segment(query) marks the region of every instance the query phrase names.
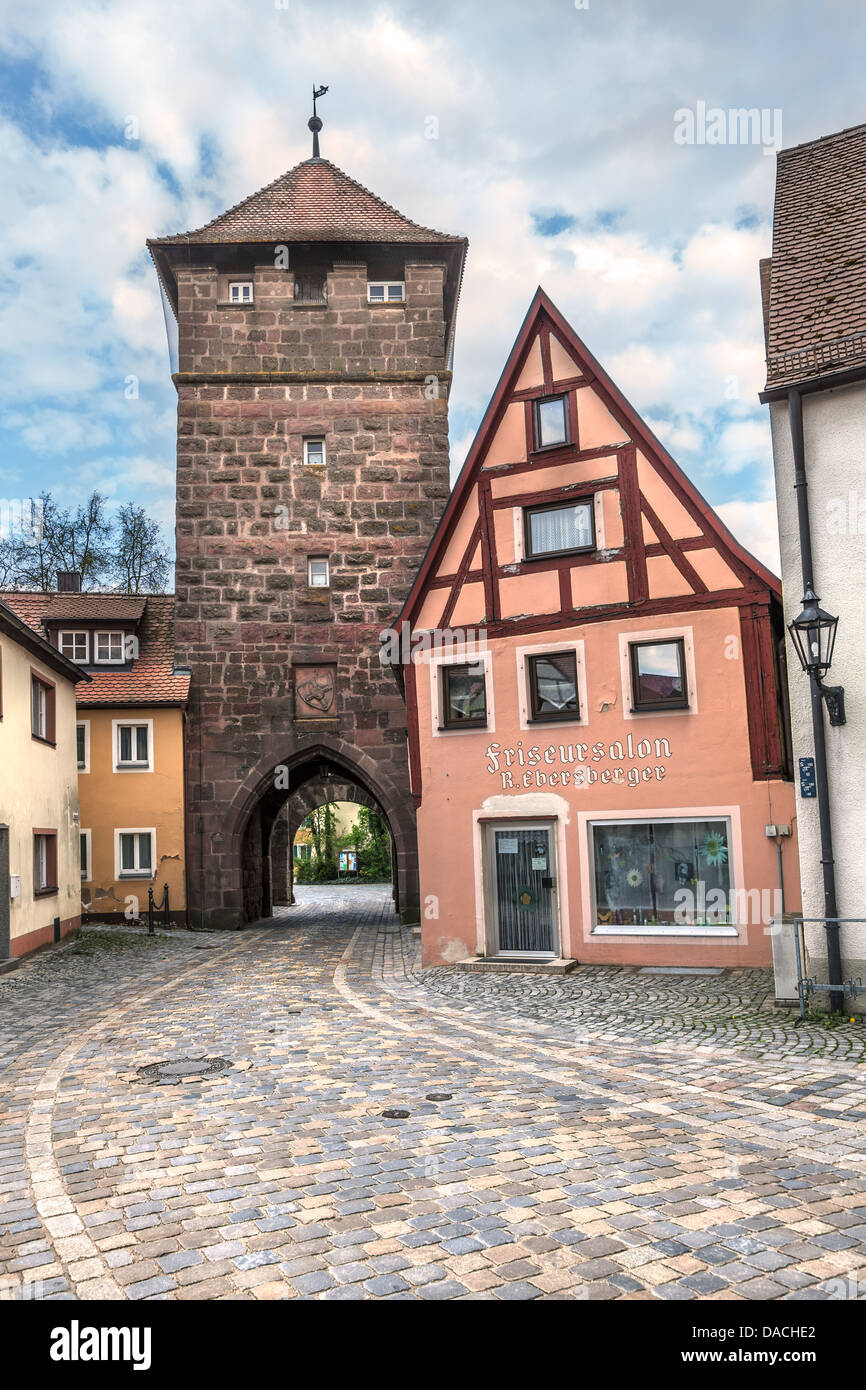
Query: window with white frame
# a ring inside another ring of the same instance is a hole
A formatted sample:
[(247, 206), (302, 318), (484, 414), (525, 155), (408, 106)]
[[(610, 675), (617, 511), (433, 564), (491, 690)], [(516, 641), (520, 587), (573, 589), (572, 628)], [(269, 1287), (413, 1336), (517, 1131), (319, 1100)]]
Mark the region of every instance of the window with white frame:
[(95, 632), (94, 643), (94, 664), (123, 664), (126, 658), (125, 654), (124, 633), (118, 630), (104, 630)]
[(329, 558), (325, 557), (308, 557), (308, 587), (326, 588), (330, 586)]
[(115, 831), (115, 872), (118, 879), (129, 877), (152, 878), (155, 859), (155, 844), (156, 834), (154, 829), (130, 828)]
[(405, 301), (405, 282), (369, 281), (367, 287), (367, 295), (369, 303), (401, 303)]
[(721, 814), (717, 817), (616, 820), (592, 821), (589, 826), (595, 910), (594, 931), (614, 928), (649, 930), (679, 927), (725, 927), (732, 923), (732, 908), (731, 819)]
[(249, 304), (253, 302), (253, 281), (232, 281), (229, 285), (229, 301), (233, 304)]
[(152, 762), (152, 720), (135, 723), (114, 721), (116, 762), (116, 770), (132, 769), (137, 770), (150, 770)]
[(87, 664), (89, 649), (89, 634), (87, 630), (64, 630), (59, 633), (59, 646), (61, 653), (69, 659), (79, 664)]
[(325, 439), (321, 435), (304, 439), (303, 444), (303, 452), (304, 464), (312, 466), (323, 466), (326, 461)]
[(91, 877), (91, 832), (88, 828), (79, 831), (80, 853), (80, 876), (83, 881), (90, 881)]
[(77, 723), (76, 728), (77, 769), (82, 772), (90, 772), (90, 721), (82, 721)]
[(301, 842), (294, 845), (294, 856), (296, 860), (306, 862), (310, 860), (312, 851), (310, 844)]

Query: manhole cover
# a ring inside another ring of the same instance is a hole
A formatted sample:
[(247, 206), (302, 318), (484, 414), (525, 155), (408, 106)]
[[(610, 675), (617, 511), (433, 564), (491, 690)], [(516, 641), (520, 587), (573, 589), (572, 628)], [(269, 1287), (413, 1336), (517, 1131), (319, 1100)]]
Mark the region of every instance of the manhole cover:
[(411, 1112), (409, 1110), (396, 1108), (390, 1108), (392, 1109), (387, 1109), (382, 1112), (382, 1117), (390, 1119), (401, 1119), (409, 1117)]
[(433, 1102), (447, 1101), (453, 1098), (452, 1093), (438, 1092), (433, 1092), (426, 1095), (426, 1100)]
[(197, 1080), (223, 1072), (232, 1066), (231, 1060), (218, 1057), (203, 1057), (199, 1058), (183, 1058), (166, 1060), (145, 1065), (136, 1069), (135, 1075), (142, 1080), (153, 1080), (171, 1083), (178, 1083), (184, 1080)]

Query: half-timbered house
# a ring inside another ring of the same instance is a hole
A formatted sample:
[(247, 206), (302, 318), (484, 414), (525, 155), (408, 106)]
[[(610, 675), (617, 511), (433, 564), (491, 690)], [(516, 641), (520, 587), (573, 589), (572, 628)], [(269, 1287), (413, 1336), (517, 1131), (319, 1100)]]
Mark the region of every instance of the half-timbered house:
[(426, 962), (465, 961), (591, 962), (712, 968), (769, 963), (772, 924), (784, 885), (795, 906), (796, 866), (791, 857), (787, 884), (780, 884), (773, 826), (792, 826), (794, 810), (784, 709), (779, 581), (735, 540), (543, 292), (537, 292), (402, 614), (412, 791), (418, 815), (424, 954)]

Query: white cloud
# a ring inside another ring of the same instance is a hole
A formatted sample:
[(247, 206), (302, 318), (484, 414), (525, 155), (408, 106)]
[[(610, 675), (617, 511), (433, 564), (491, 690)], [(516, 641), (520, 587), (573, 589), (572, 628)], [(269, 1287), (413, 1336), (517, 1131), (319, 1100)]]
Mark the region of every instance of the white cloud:
[(780, 572), (780, 552), (777, 514), (775, 501), (752, 501), (732, 500), (718, 505), (716, 509), (723, 522), (748, 551), (770, 568), (777, 576)]

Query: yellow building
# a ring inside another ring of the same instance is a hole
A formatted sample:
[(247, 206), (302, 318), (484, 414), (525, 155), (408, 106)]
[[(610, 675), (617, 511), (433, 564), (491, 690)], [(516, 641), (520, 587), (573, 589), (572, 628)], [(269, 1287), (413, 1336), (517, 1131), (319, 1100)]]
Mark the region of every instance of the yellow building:
[(91, 677), (78, 692), (76, 754), (80, 808), (80, 840), (82, 909), (85, 916), (109, 921), (146, 914), (150, 887), (158, 903), (167, 884), (173, 920), (186, 912), (184, 780), (184, 722), (190, 676), (173, 665), (173, 596), (60, 592), (55, 594), (15, 592), (0, 595), (2, 601)]
[(88, 686), (88, 677), (7, 607), (0, 603), (0, 963), (42, 947), (79, 928), (81, 909), (81, 883), (79, 865), (79, 816), (76, 756), (76, 682)]

